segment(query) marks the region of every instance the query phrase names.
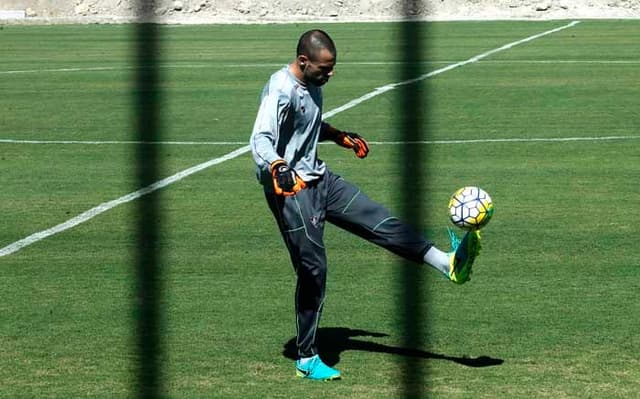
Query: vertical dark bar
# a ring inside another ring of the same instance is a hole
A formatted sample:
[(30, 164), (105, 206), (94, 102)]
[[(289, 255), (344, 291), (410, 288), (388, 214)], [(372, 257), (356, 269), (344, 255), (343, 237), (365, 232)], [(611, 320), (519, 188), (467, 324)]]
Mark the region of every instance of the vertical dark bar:
[[(423, 83), (419, 82), (400, 86), (400, 100), (398, 104), (398, 115), (401, 126), (402, 155), (401, 160), (402, 181), (400, 191), (402, 198), (403, 219), (411, 222), (418, 232), (424, 231), (425, 220), (423, 194), (426, 178), (426, 170), (424, 160), (424, 146), (416, 143), (425, 139), (424, 123), (425, 119), (425, 102), (423, 94)], [(423, 282), (425, 277), (425, 270), (407, 261), (403, 261), (400, 282), (403, 294), (401, 299), (400, 308), (403, 319), (404, 348), (423, 349), (426, 342), (426, 332), (424, 328), (425, 311), (424, 306), (426, 294)], [(403, 0), (403, 9), (406, 20), (400, 24), (400, 47), (402, 59), (400, 74), (400, 81), (404, 82), (422, 75), (423, 28), (425, 23), (411, 20), (413, 11), (419, 4), (420, 0)], [(427, 369), (422, 358), (406, 357), (403, 366), (402, 398), (423, 398), (427, 384)]]
[[(160, 271), (161, 258), (159, 240), (160, 219), (158, 191), (143, 196), (137, 203), (137, 212), (136, 309), (137, 322), (136, 335), (137, 359), (135, 381), (138, 398), (160, 398), (161, 387), (159, 354), (160, 355)], [(136, 105), (136, 128), (137, 142), (144, 143), (159, 141), (159, 98), (157, 58), (159, 49), (158, 26), (152, 22), (154, 4), (153, 0), (137, 0), (138, 21), (134, 26), (135, 31), (136, 71), (134, 92)], [(136, 173), (138, 187), (146, 187), (158, 180), (159, 168), (158, 145), (136, 144)]]

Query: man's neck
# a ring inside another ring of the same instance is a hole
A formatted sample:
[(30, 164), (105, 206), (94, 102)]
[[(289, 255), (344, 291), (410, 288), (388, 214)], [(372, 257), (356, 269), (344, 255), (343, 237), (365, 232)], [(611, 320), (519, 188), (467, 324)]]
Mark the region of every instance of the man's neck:
[(305, 81), (304, 80), (304, 75), (298, 64), (294, 61), (294, 62), (290, 63), (288, 67), (288, 70), (301, 85), (305, 86), (307, 85)]

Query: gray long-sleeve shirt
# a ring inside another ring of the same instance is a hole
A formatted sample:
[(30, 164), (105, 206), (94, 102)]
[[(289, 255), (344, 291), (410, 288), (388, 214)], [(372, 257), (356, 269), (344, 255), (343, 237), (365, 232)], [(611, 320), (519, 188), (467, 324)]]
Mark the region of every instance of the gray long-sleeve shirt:
[(251, 136), (250, 141), (253, 156), (257, 166), (257, 176), (259, 181), (268, 188), (272, 185), (271, 174), (269, 170), (269, 165), (276, 160), (284, 159), (306, 183), (317, 179), (325, 173), (326, 167), (324, 163), (317, 158), (317, 145), (319, 140), (322, 123), (322, 88), (311, 85), (306, 86), (295, 78), (286, 65), (270, 77), (261, 94), (260, 105)]

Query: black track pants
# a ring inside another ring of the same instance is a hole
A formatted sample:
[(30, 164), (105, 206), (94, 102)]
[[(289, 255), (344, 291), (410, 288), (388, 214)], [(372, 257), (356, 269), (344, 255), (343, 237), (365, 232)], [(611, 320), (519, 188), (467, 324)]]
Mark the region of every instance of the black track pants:
[(323, 178), (310, 184), (294, 196), (284, 197), (265, 191), (268, 204), (275, 217), (289, 252), (294, 269), (297, 275), (297, 283), (295, 295), (295, 305), (297, 317), (297, 344), (299, 357), (307, 357), (316, 354), (315, 337), (325, 297), (326, 276), (327, 266), (323, 235), (325, 222), (331, 223), (385, 248), (409, 260), (422, 264), (424, 255), (432, 244), (406, 224), (391, 215), (385, 207), (371, 200), (355, 186), (327, 170)]

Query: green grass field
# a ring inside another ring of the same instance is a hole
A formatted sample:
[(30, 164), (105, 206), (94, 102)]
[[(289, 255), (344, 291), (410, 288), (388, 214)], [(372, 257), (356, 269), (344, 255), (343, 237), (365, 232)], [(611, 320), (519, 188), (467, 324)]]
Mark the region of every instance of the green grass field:
[[(329, 286), (320, 336), (327, 362), (335, 363), (346, 377), (337, 383), (314, 383), (295, 379), (289, 344), (295, 333), (293, 309), (294, 276), (278, 232), (255, 179), (250, 154), (244, 154), (190, 176), (161, 190), (162, 225), (163, 393), (170, 398), (389, 398), (401, 395), (401, 365), (408, 357), (419, 358), (427, 370), (425, 398), (630, 398), (640, 396), (640, 341), (638, 331), (640, 265), (635, 239), (640, 219), (638, 203), (640, 104), (640, 21), (587, 21), (416, 83), (415, 90), (424, 90), (429, 109), (425, 127), (431, 141), (424, 169), (430, 178), (424, 192), (428, 234), (445, 250), (448, 196), (462, 185), (480, 185), (493, 196), (497, 214), (483, 232), (484, 248), (470, 283), (456, 287), (425, 266), (422, 276), (427, 299), (414, 305), (427, 310), (425, 348), (403, 348), (399, 306), (403, 289), (396, 257), (336, 228), (328, 227)], [(79, 26), (0, 26), (0, 178), (1, 248), (135, 190), (133, 115), (133, 30), (131, 26), (87, 25)], [(0, 259), (0, 398), (132, 397), (135, 393), (134, 295), (135, 203), (127, 203)], [(162, 96), (160, 141), (204, 143), (160, 145), (162, 177), (232, 152), (248, 142), (260, 90), (270, 74), (293, 58), (297, 36), (312, 25), (162, 26), (161, 86)], [(399, 175), (402, 160), (399, 125), (399, 91), (388, 91), (329, 119), (333, 125), (357, 132), (376, 143), (365, 161), (336, 146), (322, 146), (321, 155), (331, 168), (395, 211), (400, 213)], [(337, 74), (325, 88), (325, 112), (399, 79), (398, 25), (390, 23), (318, 24), (333, 36), (339, 48)], [(568, 23), (564, 21), (520, 22), (441, 22), (428, 24), (424, 72), (432, 71)]]

